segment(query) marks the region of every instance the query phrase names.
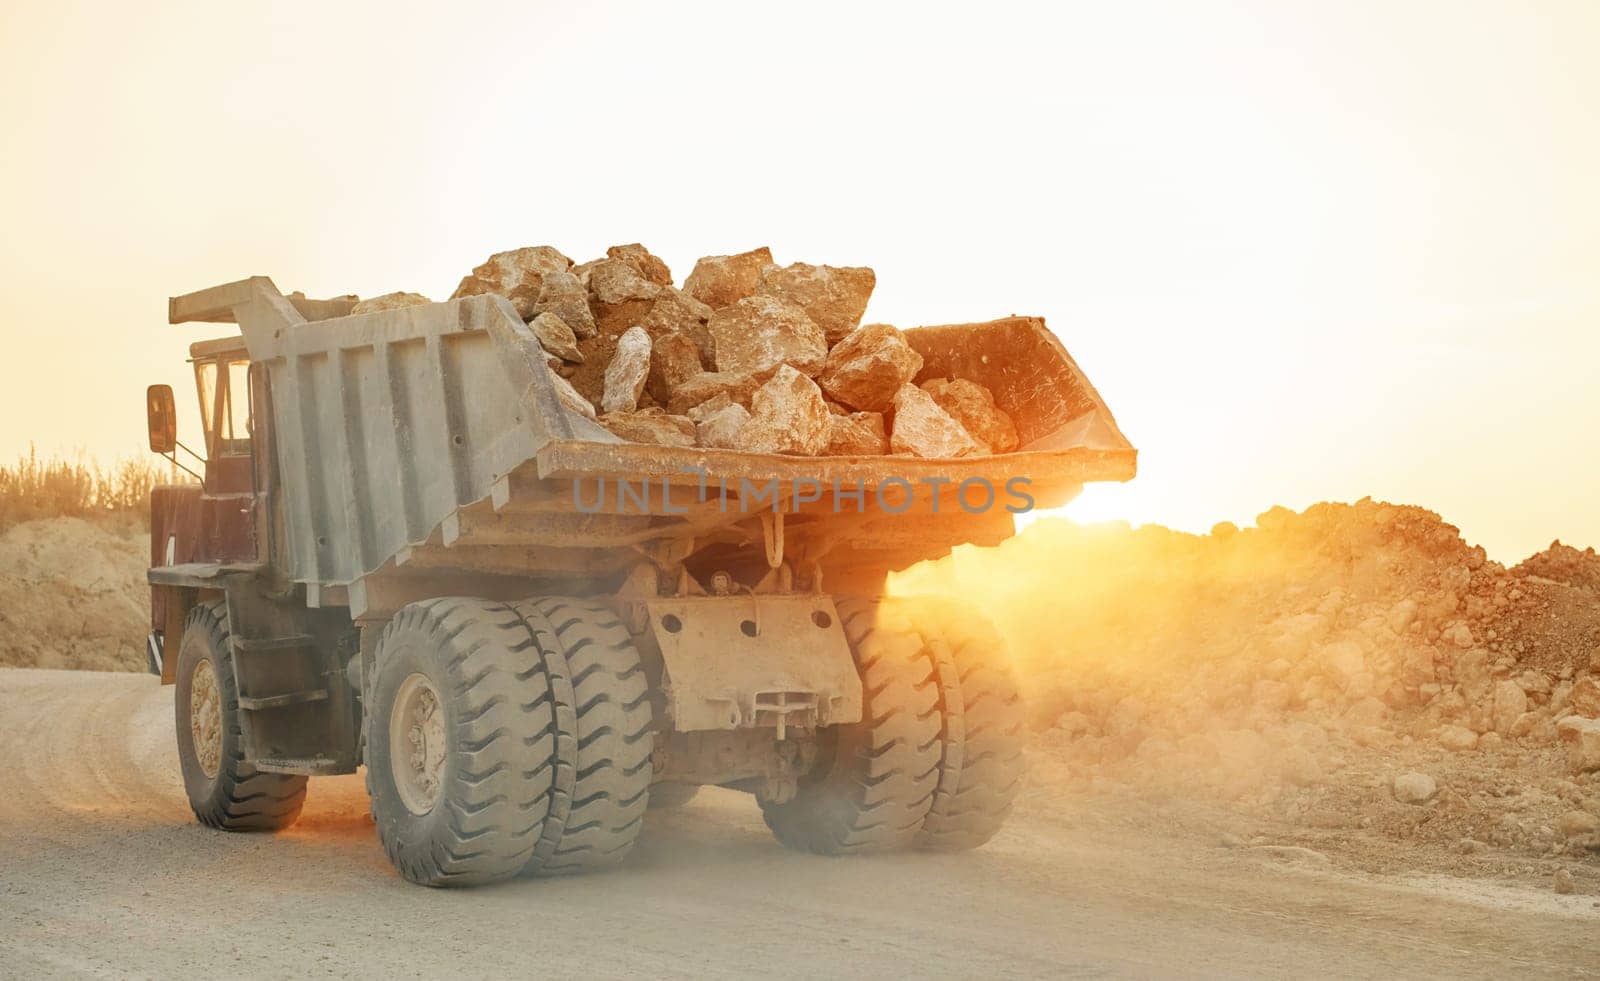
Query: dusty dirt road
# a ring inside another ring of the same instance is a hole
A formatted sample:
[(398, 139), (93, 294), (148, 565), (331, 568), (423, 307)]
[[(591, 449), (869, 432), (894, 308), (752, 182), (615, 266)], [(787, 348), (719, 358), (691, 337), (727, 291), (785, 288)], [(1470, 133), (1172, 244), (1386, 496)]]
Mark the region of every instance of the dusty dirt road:
[(182, 797), (172, 743), (171, 690), (144, 676), (0, 669), (0, 977), (211, 974), (229, 976), (642, 975), (684, 977), (763, 976), (1581, 976), (1600, 972), (1600, 912), (1592, 898), (1474, 883), (1366, 878), (1191, 838), (1132, 833), (1116, 822), (1025, 804), (1002, 836), (975, 854), (826, 859), (785, 852), (771, 840), (749, 798), (710, 791), (679, 812), (654, 814), (627, 866), (613, 873), (573, 879), (524, 881), (473, 891), (434, 891), (406, 885), (390, 870), (376, 842), (359, 777), (314, 779), (303, 819), (278, 836), (229, 835), (196, 826)]

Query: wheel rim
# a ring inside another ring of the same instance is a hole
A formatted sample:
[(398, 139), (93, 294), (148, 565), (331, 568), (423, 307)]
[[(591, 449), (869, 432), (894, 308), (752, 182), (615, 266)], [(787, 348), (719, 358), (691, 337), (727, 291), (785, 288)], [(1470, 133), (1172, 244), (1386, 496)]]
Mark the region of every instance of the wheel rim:
[(394, 782), (402, 802), (413, 814), (422, 815), (429, 813), (439, 800), (444, 768), (446, 745), (445, 719), (437, 691), (425, 675), (414, 673), (402, 681), (395, 698), (389, 724), (390, 763)]
[(191, 737), (197, 760), (207, 778), (213, 778), (218, 774), (222, 745), (222, 718), (220, 693), (212, 661), (208, 658), (198, 661), (191, 680), (190, 711)]

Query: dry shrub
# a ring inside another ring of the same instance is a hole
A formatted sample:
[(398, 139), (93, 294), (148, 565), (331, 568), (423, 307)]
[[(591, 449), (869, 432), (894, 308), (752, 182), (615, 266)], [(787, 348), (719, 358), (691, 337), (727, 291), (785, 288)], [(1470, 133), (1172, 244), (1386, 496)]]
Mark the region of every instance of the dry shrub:
[(42, 458), (31, 445), (29, 452), (10, 466), (0, 465), (0, 529), (40, 518), (127, 515), (147, 520), (150, 491), (153, 486), (170, 480), (165, 468), (149, 461), (128, 459), (107, 467), (84, 459)]

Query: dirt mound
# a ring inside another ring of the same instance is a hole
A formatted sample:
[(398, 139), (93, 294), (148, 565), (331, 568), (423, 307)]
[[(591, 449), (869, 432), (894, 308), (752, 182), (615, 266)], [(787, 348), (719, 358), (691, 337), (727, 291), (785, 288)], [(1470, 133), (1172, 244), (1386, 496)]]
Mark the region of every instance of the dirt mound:
[[(1493, 562), (1432, 511), (1365, 500), (1352, 505), (1319, 503), (1300, 514), (1274, 507), (1249, 530), (1223, 524), (1201, 537), (1160, 528), (1039, 521), (997, 549), (966, 549), (896, 579), (898, 592), (945, 592), (979, 602), (1007, 635), (1026, 680), (1042, 756), (1057, 762), (1043, 776), (1084, 792), (1144, 789), (1239, 804), (1310, 828), (1349, 829), (1473, 848), (1497, 846), (1552, 855), (1586, 856), (1599, 845), (1600, 779), (1558, 735), (1558, 721), (1600, 711), (1600, 593), (1580, 585), (1594, 554), (1553, 548), (1511, 571)], [(1434, 781), (1434, 790), (1409, 803), (1425, 780), (1394, 781), (1413, 770)]]
[(1593, 547), (1582, 550), (1562, 544), (1558, 539), (1547, 549), (1528, 558), (1514, 568), (1513, 572), (1528, 576), (1534, 576), (1593, 592), (1600, 593), (1600, 556)]
[(144, 640), (149, 631), (148, 588), (144, 583), (149, 549), (147, 532), (132, 521), (89, 521), (78, 518), (49, 518), (21, 523), (0, 534), (0, 666), (136, 671), (145, 669)]

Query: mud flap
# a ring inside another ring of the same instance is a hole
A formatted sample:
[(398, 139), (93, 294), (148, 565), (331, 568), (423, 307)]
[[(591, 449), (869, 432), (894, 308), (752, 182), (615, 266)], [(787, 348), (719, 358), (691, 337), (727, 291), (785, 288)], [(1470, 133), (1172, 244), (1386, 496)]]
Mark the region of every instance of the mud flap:
[(665, 670), (665, 692), (674, 730), (681, 731), (774, 727), (780, 740), (788, 727), (837, 725), (860, 721), (862, 709), (862, 684), (832, 599), (825, 595), (746, 595), (729, 597), (696, 597), (647, 600), (648, 626), (661, 651)]

